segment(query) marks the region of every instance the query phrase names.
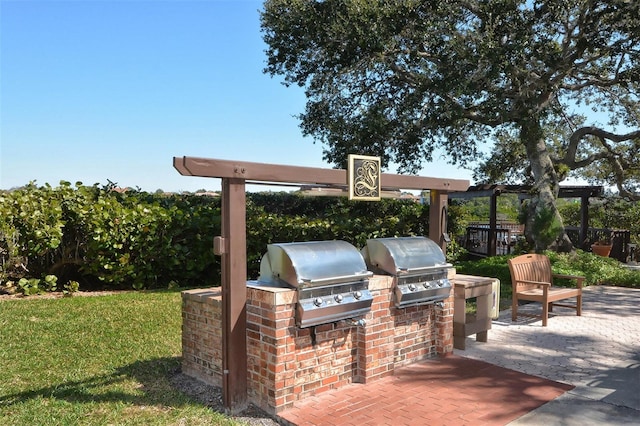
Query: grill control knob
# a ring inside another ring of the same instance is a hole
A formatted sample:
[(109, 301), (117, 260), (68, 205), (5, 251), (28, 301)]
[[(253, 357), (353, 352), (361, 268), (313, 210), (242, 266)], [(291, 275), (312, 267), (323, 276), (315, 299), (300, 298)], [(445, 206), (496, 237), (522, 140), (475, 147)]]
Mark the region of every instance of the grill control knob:
[(334, 298), (337, 303), (339, 303), (343, 301), (343, 296), (340, 294), (336, 294)]
[(430, 288), (431, 286), (432, 285), (428, 282), (425, 282), (424, 284), (423, 282), (423, 286), (426, 288)]
[(322, 305), (323, 303), (323, 299), (319, 297), (315, 299), (314, 298), (313, 304), (314, 302), (314, 305), (318, 307)]
[(355, 291), (353, 295), (355, 299), (360, 299), (362, 297), (362, 293), (359, 291)]
[(416, 291), (417, 288), (415, 284), (410, 284), (408, 287), (410, 291)]

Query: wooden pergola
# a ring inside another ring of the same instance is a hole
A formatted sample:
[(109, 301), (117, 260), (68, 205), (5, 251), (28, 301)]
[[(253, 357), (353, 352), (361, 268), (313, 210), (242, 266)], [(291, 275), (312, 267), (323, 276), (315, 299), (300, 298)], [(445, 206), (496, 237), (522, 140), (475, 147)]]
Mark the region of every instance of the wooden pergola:
[[(221, 257), (221, 264), (223, 344), (223, 398), (226, 409), (231, 413), (241, 412), (247, 405), (246, 290), (247, 275), (246, 254), (246, 184), (289, 184), (293, 186), (308, 184), (344, 187), (348, 182), (347, 170), (341, 169), (329, 169), (191, 157), (173, 157), (174, 168), (182, 175), (222, 179), (222, 235), (214, 238), (214, 252)], [(430, 177), (388, 174), (381, 174), (380, 185), (382, 190), (430, 190), (429, 237), (446, 250), (447, 237), (446, 230), (448, 193), (468, 190), (469, 180), (434, 178)]]
[[(521, 201), (530, 197), (531, 186), (521, 185), (475, 185), (468, 188), (466, 192), (457, 193), (450, 196), (451, 199), (470, 199), (482, 197), (489, 197), (490, 201), (488, 255), (492, 256), (496, 254), (497, 242), (496, 236), (497, 224), (497, 198), (502, 194), (517, 194)], [(589, 226), (588, 212), (589, 198), (603, 196), (604, 190), (602, 186), (560, 186), (558, 198), (580, 198), (581, 202), (581, 207), (580, 212), (581, 222), (579, 232), (580, 245), (584, 244)]]

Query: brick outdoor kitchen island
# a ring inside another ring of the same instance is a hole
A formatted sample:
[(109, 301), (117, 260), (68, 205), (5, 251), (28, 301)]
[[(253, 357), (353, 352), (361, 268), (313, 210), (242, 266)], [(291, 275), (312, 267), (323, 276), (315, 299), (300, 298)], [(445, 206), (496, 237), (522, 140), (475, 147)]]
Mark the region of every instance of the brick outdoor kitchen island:
[[(268, 413), (276, 414), (290, 407), (297, 401), (351, 383), (365, 383), (393, 374), (395, 369), (424, 359), (450, 355), (453, 351), (453, 291), (442, 305), (428, 304), (396, 309), (393, 299), (393, 277), (376, 275), (370, 279), (369, 288), (374, 297), (371, 310), (365, 317), (365, 326), (356, 326), (348, 321), (340, 321), (309, 328), (297, 328), (295, 322), (296, 290), (281, 287), (247, 286), (247, 310), (248, 400)], [(221, 337), (221, 295), (218, 289), (197, 289), (183, 292), (183, 372), (208, 384), (222, 386)], [(450, 270), (450, 280), (456, 271)]]

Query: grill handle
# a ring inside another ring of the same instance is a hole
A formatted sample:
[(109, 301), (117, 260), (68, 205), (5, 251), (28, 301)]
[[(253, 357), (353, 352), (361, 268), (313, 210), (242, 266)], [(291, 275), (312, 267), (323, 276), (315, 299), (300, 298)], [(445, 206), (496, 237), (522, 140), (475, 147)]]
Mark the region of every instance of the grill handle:
[(369, 278), (373, 276), (373, 273), (370, 271), (366, 271), (350, 275), (340, 276), (336, 276), (318, 279), (313, 280), (306, 278), (300, 278), (299, 283), (302, 284), (312, 284), (325, 285), (333, 283), (344, 282), (350, 280), (355, 280)]
[(452, 267), (452, 265), (447, 263), (445, 264), (437, 264), (433, 266), (426, 267), (412, 268), (398, 268), (397, 273), (400, 274), (414, 274), (422, 272), (428, 272), (436, 270), (443, 270), (441, 269)]

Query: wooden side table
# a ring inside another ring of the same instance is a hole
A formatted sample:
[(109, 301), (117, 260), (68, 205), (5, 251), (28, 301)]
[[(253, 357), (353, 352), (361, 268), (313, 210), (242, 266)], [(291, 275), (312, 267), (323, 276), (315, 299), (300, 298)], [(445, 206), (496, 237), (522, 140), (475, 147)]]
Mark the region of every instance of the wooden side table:
[[(465, 348), (465, 338), (470, 335), (476, 334), (476, 341), (483, 342), (487, 342), (488, 334), (488, 330), (491, 329), (491, 320), (490, 313), (492, 309), (493, 302), (492, 297), (492, 285), (495, 279), (491, 278), (456, 274), (453, 280), (454, 292), (454, 326), (453, 330), (454, 342), (454, 348), (464, 350)], [(477, 309), (475, 314), (466, 314), (466, 300), (476, 298)]]

